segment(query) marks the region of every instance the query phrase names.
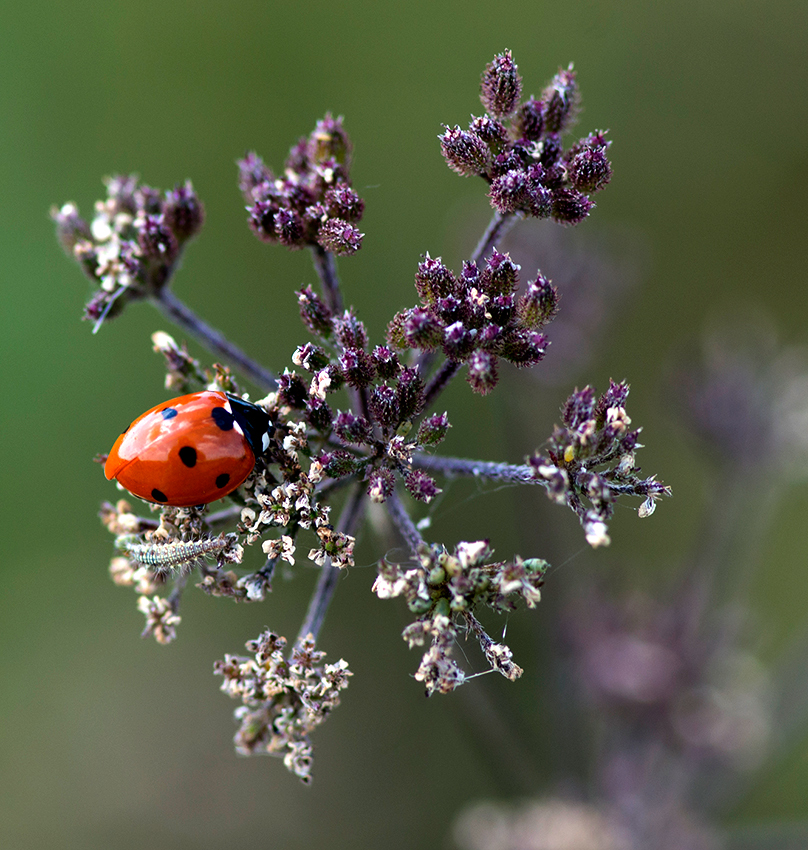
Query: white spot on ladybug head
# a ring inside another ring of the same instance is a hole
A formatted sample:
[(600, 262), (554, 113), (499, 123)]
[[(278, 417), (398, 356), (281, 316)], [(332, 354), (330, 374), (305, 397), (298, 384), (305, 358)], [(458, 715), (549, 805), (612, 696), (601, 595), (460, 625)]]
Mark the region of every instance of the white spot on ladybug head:
[(270, 438), (268, 432), (264, 432), (262, 436), (262, 452), (266, 452), (269, 446)]

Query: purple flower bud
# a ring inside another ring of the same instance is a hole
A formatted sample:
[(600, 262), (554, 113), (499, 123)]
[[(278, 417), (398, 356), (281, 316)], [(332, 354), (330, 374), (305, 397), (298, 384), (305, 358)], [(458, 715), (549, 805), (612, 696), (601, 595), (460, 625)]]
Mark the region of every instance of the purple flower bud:
[(163, 197), (160, 191), (142, 183), (135, 191), (134, 196), (138, 211), (153, 216), (160, 216), (163, 212)]
[(525, 193), (525, 210), (535, 217), (542, 218), (549, 217), (552, 211), (552, 193), (546, 184), (548, 174), (540, 163), (535, 163), (527, 169), (527, 183)]
[(441, 492), (432, 478), (424, 472), (420, 470), (413, 470), (405, 477), (405, 485), (407, 489), (414, 498), (420, 501), (427, 503), (431, 501), (437, 494)]
[(167, 193), (166, 201), (163, 207), (166, 224), (181, 243), (196, 234), (201, 229), (204, 219), (204, 209), (189, 180), (183, 186), (177, 185), (173, 191)]
[(254, 152), (250, 152), (242, 159), (237, 161), (239, 172), (239, 187), (247, 202), (252, 204), (256, 198), (253, 194), (254, 190), (262, 184), (275, 182), (273, 174), (260, 157)]
[(368, 487), (367, 492), (372, 502), (378, 503), (383, 502), (392, 495), (395, 485), (395, 477), (392, 471), (386, 468), (373, 468), (368, 475)]
[(504, 125), (500, 122), (487, 115), (476, 117), (474, 116), (469, 126), (469, 132), (481, 139), (489, 148), (494, 154), (499, 153), (508, 140), (508, 134)]
[(558, 222), (563, 224), (576, 225), (586, 218), (595, 205), (587, 196), (573, 189), (558, 189), (553, 192), (553, 206), (552, 217)]
[(522, 169), (509, 171), (496, 178), (491, 184), (489, 194), (493, 206), (499, 213), (504, 214), (515, 212), (523, 208), (528, 198), (527, 192), (528, 184), (527, 176)]
[(370, 439), (371, 433), (371, 427), (369, 422), (363, 417), (354, 415), (351, 411), (339, 412), (334, 423), (334, 429), (338, 437), (345, 443), (361, 444), (365, 443)]
[(490, 300), (488, 307), (492, 322), (499, 326), (506, 326), (510, 321), (513, 315), (514, 305), (514, 297), (511, 293), (506, 295), (498, 295)]
[(458, 321), (444, 329), (443, 348), (446, 356), (453, 360), (459, 361), (463, 359), (473, 350), (476, 337), (476, 331), (466, 329), (462, 322)]
[(170, 265), (176, 257), (178, 252), (178, 243), (172, 232), (167, 226), (162, 215), (146, 215), (138, 231), (138, 245), (145, 261), (156, 261), (161, 265)]
[(397, 387), (397, 401), (399, 409), (399, 416), (402, 421), (412, 419), (422, 410), (424, 401), (423, 382), (417, 369), (411, 368), (405, 368), (400, 374)]
[(457, 289), (457, 282), (452, 272), (445, 266), (440, 257), (433, 259), (427, 254), (418, 267), (415, 277), (415, 287), (423, 302), (428, 305), (433, 303), (438, 298), (445, 297), (454, 293)]
[(569, 429), (576, 430), (585, 422), (594, 418), (595, 404), (595, 390), (590, 386), (586, 386), (581, 390), (577, 390), (569, 396), (562, 410), (562, 421)]
[(400, 420), (399, 409), (396, 390), (387, 384), (375, 386), (370, 396), (369, 403), (369, 411), (373, 420), (384, 428), (396, 427)]
[(275, 228), (275, 216), (279, 209), (276, 201), (262, 200), (257, 202), (248, 208), (250, 215), (249, 222), (249, 226), (258, 237), (264, 241), (277, 241), (278, 237)]
[(517, 315), (519, 324), (524, 328), (535, 329), (549, 322), (557, 314), (559, 297), (558, 291), (540, 272), (535, 282), (529, 283), (517, 307)]
[(532, 142), (536, 142), (540, 139), (544, 129), (544, 125), (543, 106), (541, 101), (532, 97), (520, 106), (514, 121), (514, 125), (518, 136)]
[(324, 201), (325, 207), (330, 217), (339, 218), (352, 223), (361, 220), (364, 209), (364, 202), (356, 192), (349, 186), (344, 183), (326, 190)]
[(299, 248), (303, 246), (305, 230), (301, 216), (296, 210), (288, 208), (282, 208), (275, 214), (274, 223), (274, 230), (280, 242), (287, 247), (294, 248)]
[(375, 376), (375, 369), (371, 356), (363, 350), (351, 348), (344, 351), (339, 360), (340, 368), (346, 382), (356, 388), (362, 388), (368, 386), (373, 380)]
[(331, 313), (327, 306), (309, 285), (308, 286), (298, 292), (298, 300), (301, 318), (303, 322), (310, 331), (316, 335), (327, 338), (331, 336), (333, 328), (333, 321)]
[(521, 96), (521, 78), (509, 50), (497, 55), (492, 62), (488, 64), (482, 76), (480, 98), (487, 111), (495, 118), (508, 118), (515, 110)]
[(463, 261), (460, 283), (463, 290), (466, 291), (473, 287), (479, 289), (481, 285), (480, 280), (480, 271), (476, 264), (470, 261)]
[(334, 450), (336, 451), (321, 454), (317, 459), (322, 465), (327, 475), (333, 478), (339, 478), (355, 473), (359, 467), (359, 463), (358, 459), (348, 452), (343, 450)]
[(402, 327), (402, 332), (406, 346), (428, 350), (432, 349), (441, 344), (443, 337), (443, 327), (427, 310), (417, 307), (405, 312)]
[(317, 242), (326, 250), (338, 256), (345, 256), (353, 254), (361, 248), (362, 240), (364, 235), (355, 226), (340, 218), (331, 218), (320, 226), (317, 236)]
[(422, 446), (436, 446), (443, 441), (450, 426), (447, 413), (433, 414), (422, 421), (418, 430), (417, 443)]
[(508, 333), (501, 342), (498, 348), (498, 352), (502, 357), (520, 368), (534, 365), (542, 359), (546, 352), (547, 340), (544, 334), (525, 330), (515, 330)]
[(364, 349), (366, 348), (368, 341), (367, 331), (363, 323), (352, 310), (346, 310), (341, 317), (335, 321), (335, 327), (337, 339), (343, 348)]
[(141, 205), (136, 196), (138, 180), (137, 175), (118, 175), (105, 179), (107, 190), (108, 199), (114, 202), (115, 211), (128, 213), (134, 215), (140, 210), (145, 210), (145, 206)]
[(328, 365), (329, 359), (325, 351), (319, 347), (311, 343), (306, 343), (295, 350), (292, 359), (293, 363), (311, 373), (318, 372)]
[(492, 163), (491, 151), (484, 141), (478, 136), (463, 130), (457, 125), (454, 129), (446, 128), (445, 132), (439, 136), (443, 156), (451, 169), (462, 176), (472, 176), (488, 174)]
[(315, 397), (310, 397), (306, 404), (306, 420), (311, 426), (322, 433), (327, 434), (331, 430), (333, 423), (333, 412), (328, 404), (322, 399)]
[(545, 125), (545, 131), (549, 133), (560, 133), (569, 128), (574, 122), (578, 99), (578, 88), (575, 76), (571, 66), (566, 70), (560, 70), (543, 93), (543, 110)]
[(79, 215), (78, 208), (72, 203), (66, 203), (60, 209), (55, 208), (51, 209), (51, 217), (56, 225), (56, 235), (65, 252), (70, 256), (74, 256), (74, 247), (78, 242), (91, 241), (91, 233), (88, 223)]
[(329, 112), (325, 117), (319, 121), (309, 137), (306, 150), (308, 159), (315, 164), (322, 164), (330, 160), (347, 168), (349, 163), (352, 146), (348, 135), (344, 130), (341, 117), (333, 118)]
[(467, 362), (468, 366), (467, 380), (474, 392), (485, 396), (496, 386), (498, 379), (497, 358), (487, 351), (477, 350), (472, 353)]
[(481, 282), (484, 289), (489, 295), (508, 294), (515, 291), (518, 285), (518, 272), (520, 267), (512, 261), (509, 254), (494, 250), (488, 258), (482, 274)]
[[(495, 352), (502, 338), (504, 331), (503, 326), (499, 324), (489, 323), (479, 330), (476, 342), (477, 347)], [(512, 299), (512, 295), (506, 297)], [(499, 296), (504, 298), (507, 296)]]
[(610, 385), (608, 390), (599, 398), (593, 415), (600, 420), (604, 419), (606, 410), (612, 408), (625, 407), (629, 391), (629, 385), (625, 382), (616, 382), (610, 378)]
[(563, 145), (560, 136), (556, 134), (552, 134), (545, 137), (538, 145), (538, 161), (547, 172), (560, 161), (563, 151)]
[(396, 354), (388, 346), (376, 346), (372, 353), (373, 360), (377, 373), (382, 379), (387, 380), (393, 378), (399, 373), (400, 367), (400, 363)]
[(440, 318), (445, 325), (451, 324), (463, 317), (463, 302), (457, 297), (451, 295), (444, 298), (439, 298), (434, 305), (434, 311)]
[(279, 377), (278, 384), (278, 396), (281, 404), (297, 409), (305, 409), (309, 398), (309, 393), (307, 385), (296, 373), (287, 370)]
[(575, 189), (582, 192), (589, 193), (601, 190), (610, 181), (612, 174), (612, 167), (606, 154), (607, 144), (596, 145), (583, 145), (574, 153), (570, 151), (567, 168), (569, 179)]

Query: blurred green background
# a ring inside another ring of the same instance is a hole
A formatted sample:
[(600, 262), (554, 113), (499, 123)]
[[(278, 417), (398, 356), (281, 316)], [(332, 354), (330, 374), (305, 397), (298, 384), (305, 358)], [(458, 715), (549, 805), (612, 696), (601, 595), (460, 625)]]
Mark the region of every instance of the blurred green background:
[[(441, 255), (456, 267), (470, 252), (488, 212), (482, 183), (459, 178), (444, 166), (436, 137), (443, 124), (463, 123), (478, 109), (478, 76), (496, 52), (512, 48), (528, 93), (538, 94), (558, 67), (574, 61), (584, 99), (579, 131), (610, 128), (615, 178), (582, 230), (628, 232), (643, 263), (641, 284), (625, 302), (600, 355), (572, 380), (604, 387), (611, 376), (632, 382), (629, 413), (644, 429), (643, 468), (673, 485), (676, 496), (644, 523), (625, 510), (615, 521), (610, 552), (585, 553), (571, 516), (568, 551), (544, 552), (524, 499), (543, 500), (542, 493), (489, 492), (456, 485), (433, 513), (433, 537), (450, 542), (486, 528), (500, 554), (547, 554), (570, 570), (600, 570), (629, 562), (647, 585), (685, 557), (710, 493), (702, 456), (678, 430), (660, 388), (673, 352), (693, 346), (706, 322), (744, 302), (765, 309), (786, 344), (806, 339), (807, 20), (805, 2), (506, 2), (192, 3), (8, 3), (0, 36), (0, 91), (3, 278), (0, 344), (7, 383), (2, 410), (4, 522), (0, 763), (0, 847), (157, 848), (446, 846), (452, 819), (467, 801), (512, 793), (469, 733), (460, 694), (426, 701), (411, 676), (419, 657), (402, 642), (403, 606), (370, 595), (379, 542), (367, 538), (331, 609), (321, 642), (332, 660), (345, 656), (356, 673), (340, 707), (316, 736), (315, 785), (305, 789), (273, 759), (238, 760), (232, 752), (232, 704), (211, 675), (212, 660), (237, 651), (265, 625), (294, 636), (316, 576), (305, 567), (261, 606), (240, 606), (188, 592), (178, 641), (166, 648), (137, 638), (143, 621), (131, 592), (113, 586), (106, 573), (111, 541), (96, 519), (99, 502), (116, 494), (92, 460), (131, 418), (163, 398), (163, 366), (148, 340), (154, 329), (174, 330), (148, 306), (137, 306), (93, 336), (79, 317), (89, 286), (55, 242), (48, 208), (72, 199), (89, 215), (105, 174), (134, 172), (161, 189), (190, 177), (206, 206), (207, 221), (175, 279), (174, 291), (254, 356), (280, 371), (302, 338), (293, 290), (315, 280), (308, 255), (261, 245), (247, 229), (233, 161), (252, 148), (278, 169), (291, 144), (328, 110), (343, 115), (355, 145), (353, 182), (366, 201), (364, 250), (339, 264), (347, 302), (357, 305), (377, 343), (392, 312), (414, 303), (413, 273), (421, 252)], [(773, 659), (804, 620), (808, 585), (805, 550), (807, 489), (797, 483), (787, 494), (762, 550), (766, 578), (756, 583), (753, 646)], [(570, 387), (541, 391), (542, 405), (517, 427), (525, 383), (481, 401), (462, 382), (445, 397), (454, 427), (448, 452), (517, 462), (546, 436)], [(485, 686), (532, 718), (537, 776), (555, 731), (542, 723), (543, 658), (534, 634), (541, 611), (513, 616), (509, 633), (526, 674), (517, 685), (487, 678)], [(738, 822), (808, 817), (808, 742), (802, 741), (737, 804)]]

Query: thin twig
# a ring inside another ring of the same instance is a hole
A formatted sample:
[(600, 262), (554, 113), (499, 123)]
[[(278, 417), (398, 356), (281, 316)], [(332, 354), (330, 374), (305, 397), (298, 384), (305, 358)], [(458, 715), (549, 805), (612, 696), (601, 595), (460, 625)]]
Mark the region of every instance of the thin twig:
[(462, 364), (461, 362), (447, 359), (429, 381), (424, 390), (424, 398), (423, 411), (426, 412), (452, 378), (456, 375)]
[(321, 282), (324, 297), (328, 306), (335, 315), (341, 314), (344, 308), (334, 256), (319, 245), (313, 245), (312, 250), (315, 267)]
[(426, 542), (416, 527), (395, 490), (385, 501), (385, 505), (392, 520), (398, 530), (408, 545), (413, 555), (417, 556), (419, 547)]
[(223, 334), (206, 323), (185, 305), (173, 292), (169, 287), (165, 286), (154, 297), (154, 302), (168, 318), (184, 329), (189, 334), (210, 351), (221, 356), (255, 384), (265, 390), (271, 391), (277, 389), (277, 380), (273, 373), (254, 361), (237, 347), (227, 340)]
[(504, 237), (519, 219), (516, 214), (510, 213), (503, 215), (497, 212), (495, 212), (479, 242), (471, 256), (470, 260), (477, 265), (483, 260), (494, 246), (495, 242)]
[[(309, 635), (316, 639), (323, 624), (327, 610), (337, 586), (342, 570), (332, 566), (330, 557), (326, 557), (320, 573), (319, 579), (295, 643), (299, 644)], [(336, 530), (345, 534), (354, 536), (363, 516), (366, 505), (366, 492), (364, 483), (359, 482), (349, 496), (341, 514)]]

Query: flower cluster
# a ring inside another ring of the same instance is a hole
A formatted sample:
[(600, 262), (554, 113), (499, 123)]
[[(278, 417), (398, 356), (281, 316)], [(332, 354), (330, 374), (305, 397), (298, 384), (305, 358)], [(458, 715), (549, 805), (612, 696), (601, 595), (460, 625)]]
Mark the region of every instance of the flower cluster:
[(401, 566), (382, 559), (373, 590), (382, 600), (403, 595), (411, 612), (418, 615), (416, 621), (405, 628), (403, 636), (411, 648), (428, 640), (432, 642), (423, 657), (415, 678), (424, 683), (428, 696), (435, 692), (447, 693), (464, 682), (466, 675), (451, 655), (459, 629), (455, 617), (466, 630), (474, 633), (491, 668), (512, 681), (522, 675), (522, 670), (512, 660), (512, 650), (490, 638), (474, 615), (477, 607), (487, 607), (499, 612), (513, 610), (520, 599), (531, 609), (540, 601), (540, 590), (548, 563), (538, 559), (523, 560), (517, 556), (513, 562), (489, 562), (492, 552), (487, 541), (459, 543), (451, 554), (440, 545), (418, 545), (418, 563), (414, 566)]
[(83, 270), (99, 288), (85, 307), (84, 318), (93, 321), (96, 330), (104, 320), (119, 315), (128, 302), (156, 295), (168, 282), (179, 259), (185, 243), (200, 230), (204, 217), (203, 208), (189, 181), (164, 193), (137, 181), (136, 175), (112, 177), (106, 180), (107, 198), (96, 203), (94, 217), (89, 225), (80, 217), (76, 204), (68, 203), (52, 211), (58, 237), (64, 249), (76, 259)]
[(553, 319), (558, 309), (558, 291), (541, 273), (527, 285), (522, 295), (517, 297), (519, 286), (519, 268), (508, 255), (494, 250), (480, 270), (474, 262), (466, 261), (459, 277), (452, 273), (441, 260), (427, 256), (420, 264), (415, 279), (415, 285), (421, 301), (421, 305), (398, 313), (388, 326), (388, 342), (399, 349), (441, 350), (450, 363), (464, 363), (468, 366), (467, 380), (474, 391), (484, 395), (494, 389), (498, 380), (498, 362), (501, 358), (519, 367), (533, 366), (545, 356), (548, 341), (540, 329)]
[(488, 65), (482, 77), (481, 100), (487, 112), (481, 116), (473, 116), (467, 131), (459, 127), (447, 128), (440, 137), (442, 152), (450, 168), (464, 176), (479, 175), (489, 183), (491, 204), (501, 214), (518, 213), (525, 216), (552, 219), (563, 224), (577, 224), (589, 215), (594, 205), (588, 196), (603, 188), (611, 179), (612, 169), (606, 154), (610, 144), (602, 130), (581, 139), (565, 152), (561, 138), (575, 121), (579, 96), (577, 81), (572, 67), (558, 72), (539, 98), (531, 97), (521, 103), (522, 81), (510, 52), (506, 50)]
[(569, 506), (579, 517), (588, 543), (594, 547), (608, 544), (607, 521), (612, 515), (617, 499), (626, 496), (641, 496), (645, 498), (638, 512), (640, 517), (651, 516), (658, 498), (670, 494), (670, 488), (655, 480), (654, 476), (643, 479), (636, 474), (635, 450), (641, 446), (638, 442), (639, 429), (632, 430), (624, 405), (629, 391), (628, 383), (611, 381), (609, 389), (598, 398), (590, 386), (574, 393), (568, 399), (562, 413), (563, 427), (556, 426), (546, 451), (537, 453), (529, 459), (536, 478), (546, 485), (549, 497), (555, 502)]
[(214, 674), (223, 676), (222, 691), (244, 703), (234, 713), (240, 727), (235, 737), (236, 751), (243, 755), (266, 754), (282, 757), (287, 768), (306, 783), (311, 782), (312, 749), (310, 734), (340, 702), (340, 691), (347, 687), (351, 673), (346, 662), (341, 659), (335, 664), (324, 664), (325, 652), (315, 650), (314, 638), (310, 635), (293, 647), (288, 661), (284, 655), (286, 639), (268, 630), (245, 645), (255, 658), (229, 655), (214, 664)]
[[(61, 243), (100, 286), (86, 313), (97, 325), (136, 298), (147, 300), (260, 389), (261, 440), (249, 440), (251, 471), (223, 508), (152, 505), (152, 516), (138, 516), (127, 501), (104, 505), (102, 516), (119, 549), (109, 569), (115, 582), (136, 589), (148, 633), (164, 644), (176, 637), (181, 597), (192, 574), (207, 595), (245, 602), (264, 601), (279, 563), (295, 568), (303, 550), (322, 573), (296, 640), (291, 646), (269, 630), (247, 645), (255, 658), (227, 656), (215, 665), (226, 692), (241, 699), (237, 751), (279, 754), (297, 775), (309, 782), (312, 753), (309, 735), (336, 705), (350, 675), (345, 662), (327, 666), (315, 644), (342, 568), (353, 565), (355, 541), (371, 502), (381, 503), (414, 559), (401, 567), (383, 560), (373, 589), (381, 599), (402, 595), (415, 619), (403, 632), (410, 646), (427, 645), (416, 676), (429, 693), (447, 693), (469, 678), (452, 655), (460, 634), (474, 635), (489, 668), (514, 681), (522, 674), (508, 646), (489, 637), (478, 616), (482, 610), (509, 611), (521, 600), (531, 609), (538, 603), (547, 563), (538, 558), (493, 561), (488, 542), (430, 543), (420, 535), (401, 496), (428, 503), (440, 492), (437, 476), (462, 475), (541, 486), (580, 515), (590, 544), (608, 543), (605, 524), (619, 496), (644, 495), (643, 516), (668, 488), (635, 475), (636, 437), (624, 409), (627, 386), (615, 383), (599, 401), (589, 388), (572, 396), (546, 451), (520, 466), (434, 455), (450, 428), (448, 413), (433, 409), (441, 392), (464, 364), (472, 390), (485, 395), (496, 387), (501, 360), (526, 368), (543, 359), (549, 343), (542, 330), (558, 312), (558, 291), (543, 274), (520, 284), (518, 266), (494, 245), (512, 223), (531, 214), (577, 224), (593, 207), (587, 195), (605, 186), (611, 174), (603, 133), (586, 138), (564, 154), (560, 139), (574, 117), (578, 89), (572, 71), (561, 71), (541, 98), (521, 102), (521, 81), (509, 52), (496, 57), (483, 74), (482, 99), (487, 114), (473, 120), (469, 131), (449, 130), (441, 137), (444, 156), (457, 172), (484, 176), (497, 213), (459, 275), (426, 253), (414, 277), (420, 304), (397, 314), (388, 325), (386, 344), (373, 345), (357, 310), (344, 305), (334, 256), (354, 254), (363, 239), (357, 228), (365, 206), (349, 182), (351, 143), (340, 120), (327, 116), (291, 149), (282, 177), (275, 177), (255, 153), (239, 161), (240, 186), (249, 205), (250, 226), (260, 239), (292, 249), (310, 247), (320, 286), (303, 285), (296, 294), (300, 317), (310, 336), (294, 349), (290, 367), (278, 374), (257, 363), (177, 300), (169, 285), (183, 245), (202, 225), (202, 207), (188, 184), (163, 195), (129, 177), (112, 179), (90, 226), (70, 203), (54, 214)], [(227, 366), (205, 368), (168, 334), (160, 330), (152, 336), (153, 349), (166, 359), (166, 388), (184, 393), (206, 388), (248, 401)], [(263, 557), (257, 569), (242, 571), (240, 565), (259, 548)], [(330, 521), (335, 503), (342, 505), (337, 523)], [(179, 438), (174, 423), (160, 433)]]
[(364, 202), (350, 186), (349, 174), (351, 143), (342, 125), (342, 119), (327, 115), (308, 136), (300, 139), (289, 153), (282, 178), (276, 178), (257, 154), (250, 153), (238, 163), (240, 179), (239, 184), (248, 206), (250, 227), (260, 239), (293, 248), (315, 245), (336, 255), (352, 254), (361, 248), (363, 235), (356, 227), (364, 212)]

